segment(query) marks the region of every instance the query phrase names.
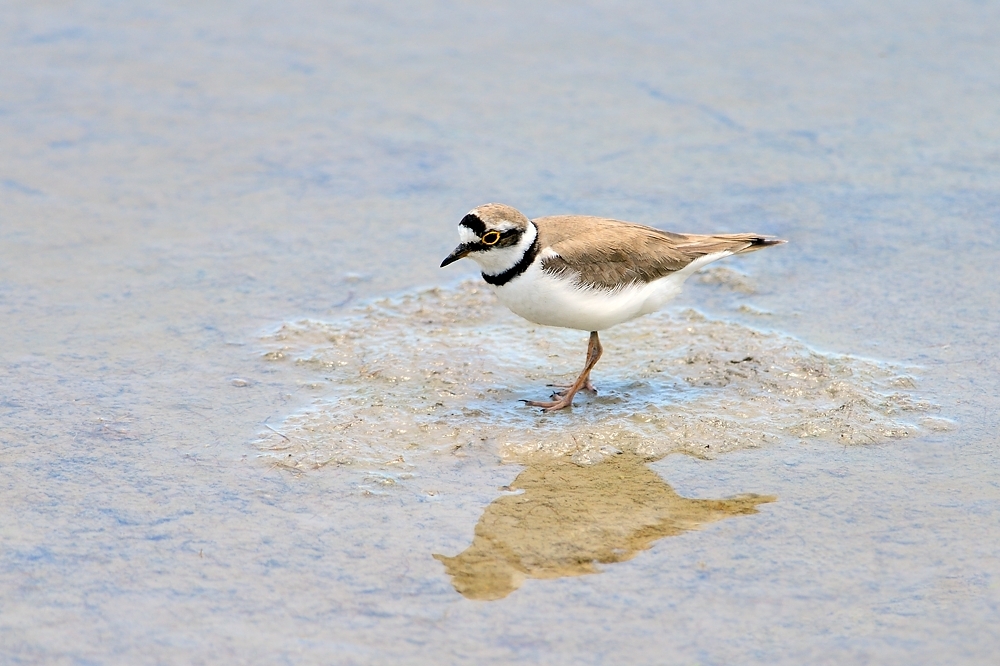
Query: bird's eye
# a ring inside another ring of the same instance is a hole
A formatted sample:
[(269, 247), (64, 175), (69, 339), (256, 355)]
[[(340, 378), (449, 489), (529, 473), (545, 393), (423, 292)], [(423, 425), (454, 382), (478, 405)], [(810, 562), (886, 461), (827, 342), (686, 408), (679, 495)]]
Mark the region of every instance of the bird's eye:
[(495, 231), (490, 231), (484, 234), (481, 239), (482, 243), (489, 246), (495, 245), (500, 239), (501, 235), (499, 232), (494, 230)]

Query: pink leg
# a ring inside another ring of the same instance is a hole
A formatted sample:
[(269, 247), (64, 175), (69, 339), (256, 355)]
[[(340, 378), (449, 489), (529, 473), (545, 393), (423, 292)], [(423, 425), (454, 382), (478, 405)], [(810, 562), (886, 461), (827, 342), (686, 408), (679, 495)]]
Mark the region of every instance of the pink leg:
[[(567, 390), (573, 386), (573, 384), (548, 384), (545, 386), (552, 388), (557, 388), (562, 390), (554, 392), (552, 396), (561, 396), (566, 393)], [(582, 390), (595, 394), (599, 393), (598, 391), (589, 378), (581, 389)]]
[(556, 411), (570, 406), (576, 393), (581, 389), (594, 390), (589, 378), (590, 372), (602, 355), (603, 349), (600, 343), (597, 331), (592, 331), (590, 337), (586, 366), (575, 382), (563, 391), (555, 394), (556, 400), (552, 401), (523, 401), (528, 405), (542, 408), (546, 412)]

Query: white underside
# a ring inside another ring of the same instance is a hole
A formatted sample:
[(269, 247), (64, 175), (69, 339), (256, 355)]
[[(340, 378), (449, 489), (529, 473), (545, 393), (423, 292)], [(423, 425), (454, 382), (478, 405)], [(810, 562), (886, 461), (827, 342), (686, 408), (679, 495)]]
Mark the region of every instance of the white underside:
[(649, 283), (633, 285), (616, 291), (587, 288), (577, 284), (572, 280), (546, 273), (542, 270), (540, 261), (536, 261), (521, 275), (502, 286), (491, 286), (501, 302), (519, 316), (538, 324), (590, 331), (600, 331), (658, 310), (680, 293), (685, 280), (702, 266), (733, 253), (727, 251), (707, 255), (693, 262), (681, 270)]

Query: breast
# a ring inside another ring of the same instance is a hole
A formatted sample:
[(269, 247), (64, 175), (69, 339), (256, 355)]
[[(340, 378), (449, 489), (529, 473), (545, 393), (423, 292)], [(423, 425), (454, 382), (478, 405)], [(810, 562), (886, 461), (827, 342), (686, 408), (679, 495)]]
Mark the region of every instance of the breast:
[(656, 311), (679, 293), (684, 280), (690, 273), (682, 271), (651, 282), (632, 285), (616, 291), (601, 289), (590, 289), (574, 284), (572, 280), (551, 275), (535, 264), (517, 278), (500, 287), (492, 287), (498, 299), (514, 313), (537, 324), (589, 331), (601, 331), (643, 315)]

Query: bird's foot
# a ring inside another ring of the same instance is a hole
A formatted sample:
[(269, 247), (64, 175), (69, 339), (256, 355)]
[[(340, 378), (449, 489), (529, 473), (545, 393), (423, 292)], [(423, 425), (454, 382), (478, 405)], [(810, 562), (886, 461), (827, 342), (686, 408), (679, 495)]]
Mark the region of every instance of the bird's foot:
[(549, 401), (544, 401), (522, 400), (526, 405), (533, 407), (540, 407), (543, 412), (552, 412), (572, 406), (573, 395), (560, 395), (557, 400)]
[[(547, 384), (548, 387), (562, 389), (553, 393), (553, 397), (564, 397), (568, 391), (573, 388), (574, 384)], [(580, 390), (584, 390), (596, 395), (598, 391), (591, 381), (588, 379), (584, 385)]]

